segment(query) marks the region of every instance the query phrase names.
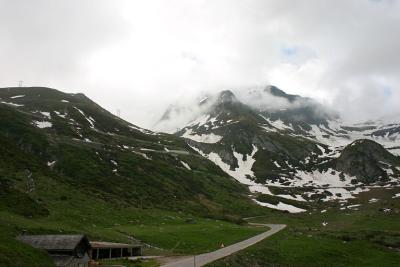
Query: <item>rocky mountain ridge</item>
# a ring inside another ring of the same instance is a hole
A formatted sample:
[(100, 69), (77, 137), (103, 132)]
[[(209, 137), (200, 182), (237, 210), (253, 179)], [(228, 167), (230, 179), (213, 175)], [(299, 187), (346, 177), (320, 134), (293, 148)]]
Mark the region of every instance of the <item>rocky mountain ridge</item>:
[[(344, 125), (336, 113), (325, 108), (313, 100), (294, 95), (289, 95), (274, 86), (269, 86), (261, 90), (250, 90), (252, 100), (258, 99), (262, 101), (241, 102), (232, 91), (223, 91), (216, 95), (208, 98), (209, 107), (175, 134), (187, 139), (188, 144), (202, 155), (212, 161), (227, 173), (242, 183), (247, 184), (254, 193), (270, 194), (270, 187), (286, 188), (291, 187), (315, 188), (301, 195), (303, 199), (318, 193), (321, 200), (342, 199), (353, 196), (363, 187), (377, 185), (394, 185), (399, 183), (399, 173), (400, 167), (398, 159), (400, 152), (400, 123), (368, 123), (352, 125)], [(280, 102), (281, 105), (268, 107), (271, 100), (263, 101), (271, 96), (274, 102)], [(352, 147), (357, 149), (358, 153), (350, 153)], [(288, 198), (300, 198), (300, 195), (292, 195)], [(373, 157), (377, 153), (382, 157)]]

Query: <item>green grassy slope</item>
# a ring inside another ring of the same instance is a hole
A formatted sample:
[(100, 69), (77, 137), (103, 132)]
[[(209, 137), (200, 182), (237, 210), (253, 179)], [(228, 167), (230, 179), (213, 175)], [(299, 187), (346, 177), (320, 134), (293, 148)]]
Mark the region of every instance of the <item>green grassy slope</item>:
[[(71, 95), (45, 88), (15, 88), (0, 90), (0, 96), (3, 101), (24, 105), (17, 108), (2, 104), (0, 108), (0, 142), (2, 142), (2, 172), (13, 175), (18, 172), (22, 179), (29, 180), (30, 173), (37, 172), (69, 184), (102, 199), (117, 199), (129, 206), (141, 207), (166, 208), (178, 211), (188, 211), (198, 213), (220, 215), (225, 213), (233, 215), (245, 212), (252, 204), (245, 196), (248, 192), (246, 188), (233, 180), (213, 164), (199, 156), (187, 146), (184, 141), (171, 135), (157, 134), (139, 128), (113, 116), (82, 95)], [(34, 125), (38, 121), (51, 123), (51, 127), (40, 129)], [(8, 179), (9, 183), (14, 184), (18, 179)], [(12, 98), (12, 95), (25, 95), (19, 98)], [(188, 171), (183, 163), (187, 163), (191, 167)]]
[(25, 266), (38, 267), (47, 267), (54, 266), (53, 262), (48, 256), (46, 252), (35, 249), (29, 246), (16, 241), (13, 236), (17, 234), (17, 231), (13, 231), (6, 227), (0, 225), (0, 266), (27, 267)]

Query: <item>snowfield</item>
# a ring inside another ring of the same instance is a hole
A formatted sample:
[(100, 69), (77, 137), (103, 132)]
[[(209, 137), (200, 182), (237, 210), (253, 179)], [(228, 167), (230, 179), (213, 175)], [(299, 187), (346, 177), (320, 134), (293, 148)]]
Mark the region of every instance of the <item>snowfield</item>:
[[(285, 188), (308, 187), (308, 191), (304, 192), (304, 196), (310, 197), (315, 194), (322, 194), (326, 195), (321, 200), (325, 202), (338, 200), (343, 202), (353, 198), (361, 192), (369, 191), (371, 186), (364, 186), (360, 183), (355, 184), (350, 182), (357, 178), (344, 174), (341, 175), (338, 171), (332, 169), (322, 172), (316, 170), (312, 172), (307, 172), (296, 170), (294, 179), (280, 176), (281, 180), (277, 180), (269, 181), (265, 184), (260, 184), (253, 181), (254, 175), (252, 167), (255, 162), (254, 154), (259, 150), (254, 144), (252, 154), (245, 156), (233, 150), (233, 153), (238, 163), (238, 167), (232, 170), (230, 165), (224, 162), (220, 156), (214, 152), (207, 154), (195, 147), (190, 146), (196, 151), (216, 164), (225, 172), (241, 183), (247, 185), (252, 193), (258, 193), (275, 196), (296, 201), (308, 201), (300, 195), (295, 195), (281, 194), (275, 195), (270, 191), (269, 186)], [(275, 160), (274, 163), (276, 167), (280, 166)], [(325, 152), (324, 148), (320, 146), (320, 150)], [(290, 166), (288, 162), (285, 163)], [(280, 207), (274, 207), (278, 209)]]
[[(307, 132), (309, 138), (329, 146), (334, 150), (338, 148), (342, 148), (359, 139), (370, 139), (380, 144), (390, 151), (393, 154), (399, 156), (400, 154), (400, 137), (399, 133), (387, 134), (384, 136), (378, 136), (373, 134), (379, 130), (388, 130), (400, 127), (400, 122), (395, 123), (386, 121), (379, 121), (375, 123), (369, 123), (357, 124), (355, 126), (345, 126), (341, 121), (328, 121), (328, 127), (321, 125), (311, 125), (312, 129)], [(342, 134), (344, 130), (347, 134)], [(358, 126), (358, 129), (354, 128)]]
[[(249, 186), (249, 190), (253, 193), (258, 193), (270, 195), (274, 195), (272, 193), (266, 185), (259, 184), (248, 178), (254, 177), (254, 173), (251, 169), (255, 161), (254, 156), (259, 149), (253, 145), (253, 150), (251, 154), (246, 156), (246, 160), (244, 160), (244, 155), (241, 154), (234, 151), (234, 155), (238, 162), (238, 167), (232, 171), (228, 164), (222, 161), (221, 157), (216, 153), (212, 152), (208, 154), (205, 153), (195, 147), (191, 146), (194, 150), (198, 152), (203, 156), (214, 162), (217, 165), (225, 172), (234, 178), (241, 183)], [(266, 203), (263, 203), (263, 206), (270, 207), (277, 209), (283, 210), (287, 210), (290, 212), (287, 204), (281, 203), (277, 206), (271, 207), (274, 205)], [(294, 196), (280, 194), (279, 197), (293, 200), (302, 201), (306, 201), (299, 195)], [(293, 207), (291, 211), (298, 209), (297, 212), (303, 212), (303, 210)]]
[[(303, 194), (309, 198), (315, 194), (323, 194), (326, 196), (321, 199), (325, 202), (338, 200), (345, 202), (350, 199), (354, 199), (359, 193), (369, 191), (370, 187), (364, 186), (360, 183), (352, 185), (351, 181), (356, 178), (348, 175), (344, 175), (340, 178), (340, 173), (332, 169), (325, 172), (314, 171), (310, 172), (297, 171), (294, 179), (282, 177), (286, 185), (282, 185), (282, 181), (269, 181), (265, 184), (259, 184), (252, 180), (254, 174), (251, 169), (255, 161), (254, 156), (258, 150), (257, 146), (253, 146), (253, 150), (251, 154), (247, 156), (245, 161), (243, 155), (234, 151), (233, 153), (238, 162), (238, 167), (232, 170), (229, 164), (225, 163), (217, 153), (213, 152), (206, 154), (197, 148), (192, 146), (193, 149), (216, 164), (225, 172), (241, 183), (247, 185), (252, 193), (259, 193), (302, 202), (308, 201), (300, 195), (296, 195), (280, 194), (274, 195), (268, 187), (271, 186), (284, 188), (305, 187), (311, 187), (308, 191)], [(282, 205), (273, 207), (268, 203), (269, 207), (279, 209)]]

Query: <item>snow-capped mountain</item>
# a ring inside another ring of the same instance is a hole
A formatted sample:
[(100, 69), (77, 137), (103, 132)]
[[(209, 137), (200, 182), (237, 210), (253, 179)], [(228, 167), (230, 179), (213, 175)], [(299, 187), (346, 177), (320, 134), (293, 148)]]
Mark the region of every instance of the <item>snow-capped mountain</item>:
[[(361, 190), (353, 187), (376, 184), (398, 183), (400, 174), (400, 160), (396, 155), (400, 155), (400, 117), (398, 123), (381, 121), (350, 125), (343, 123), (337, 114), (311, 99), (295, 95), (289, 95), (272, 85), (265, 88), (249, 90), (246, 96), (239, 100), (232, 91), (224, 91), (201, 102), (208, 105), (197, 117), (186, 124), (176, 134), (187, 139), (188, 144), (202, 155), (212, 161), (228, 174), (245, 184), (249, 185), (251, 191), (271, 194), (270, 187), (311, 187), (315, 189), (289, 197), (296, 199), (313, 199), (318, 193), (323, 200), (347, 198)], [(350, 153), (351, 149), (357, 148), (357, 153)], [(376, 153), (384, 156), (378, 157), (371, 157)], [(353, 193), (345, 188), (353, 188)], [(356, 141), (361, 139), (370, 141)]]

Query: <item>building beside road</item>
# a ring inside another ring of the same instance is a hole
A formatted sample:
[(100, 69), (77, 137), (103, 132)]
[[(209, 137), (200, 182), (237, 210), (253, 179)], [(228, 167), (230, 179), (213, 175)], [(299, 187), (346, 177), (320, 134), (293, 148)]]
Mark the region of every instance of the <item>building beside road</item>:
[(105, 259), (115, 259), (136, 256), (141, 256), (142, 250), (140, 245), (95, 241), (89, 241), (85, 235), (21, 235), (16, 238), (18, 240), (33, 247), (47, 251), (57, 267), (85, 267), (98, 266), (95, 262), (96, 260)]
[(46, 250), (54, 262), (57, 267), (88, 267), (90, 259), (90, 249), (91, 249), (89, 241), (85, 235), (22, 235), (17, 237), (17, 240), (36, 248)]

